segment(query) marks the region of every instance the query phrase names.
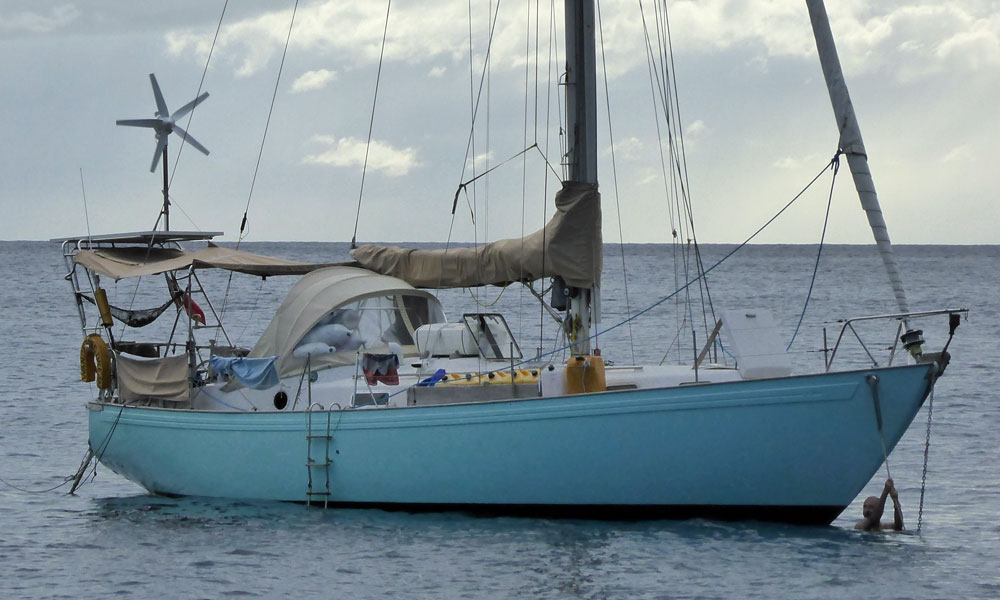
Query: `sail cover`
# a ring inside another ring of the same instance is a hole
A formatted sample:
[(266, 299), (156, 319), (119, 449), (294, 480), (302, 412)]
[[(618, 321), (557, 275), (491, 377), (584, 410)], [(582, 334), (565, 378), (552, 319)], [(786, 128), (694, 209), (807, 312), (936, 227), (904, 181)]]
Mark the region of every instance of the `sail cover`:
[(330, 265), (290, 261), (222, 247), (209, 243), (206, 248), (192, 251), (160, 247), (128, 247), (82, 250), (74, 256), (75, 263), (116, 280), (124, 278), (157, 274), (191, 267), (200, 268), (216, 268), (262, 276), (304, 274)]
[(599, 284), (602, 267), (602, 246), (600, 196), (596, 185), (577, 182), (565, 182), (555, 198), (556, 211), (545, 228), (523, 238), (501, 240), (477, 247), (434, 250), (407, 249), (393, 246), (367, 245), (357, 248), (353, 254), (355, 260), (363, 267), (379, 273), (399, 278), (419, 288), (452, 288), (488, 285), (505, 285), (516, 281), (527, 282), (545, 277), (560, 276), (570, 287), (589, 288)]

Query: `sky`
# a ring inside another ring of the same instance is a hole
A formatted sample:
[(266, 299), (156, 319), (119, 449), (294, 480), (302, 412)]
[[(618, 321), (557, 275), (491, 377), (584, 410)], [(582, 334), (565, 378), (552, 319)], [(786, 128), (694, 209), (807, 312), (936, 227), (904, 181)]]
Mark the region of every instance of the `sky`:
[[(162, 174), (149, 172), (156, 141), (151, 130), (115, 126), (116, 119), (151, 118), (155, 109), (148, 73), (155, 73), (169, 108), (175, 110), (205, 90), (211, 96), (180, 123), (211, 152), (207, 157), (170, 136), (172, 229), (225, 231), (224, 240), (236, 240), (244, 210), (248, 211), (247, 241), (349, 241), (356, 232), (358, 241), (485, 241), (531, 233), (550, 215), (555, 179), (544, 160), (559, 169), (559, 60), (550, 48), (550, 4), (531, 0), (472, 0), (459, 0), (397, 0), (391, 5), (374, 118), (372, 108), (387, 5), (380, 1), (301, 0), (288, 38), (294, 2), (191, 0), (155, 4), (111, 0), (83, 3), (0, 0), (0, 108), (5, 142), (0, 147), (0, 240), (31, 240), (151, 229), (161, 206)], [(1000, 135), (1000, 1), (843, 0), (829, 3), (828, 11), (892, 240), (904, 244), (1000, 244), (996, 157)], [(763, 224), (824, 168), (836, 151), (838, 135), (803, 2), (796, 0), (701, 0), (669, 3), (671, 39), (692, 206), (699, 242), (741, 242)], [(639, 0), (602, 0), (601, 23), (609, 98), (600, 93), (599, 154), (605, 242), (668, 242), (675, 227), (667, 204)], [(820, 240), (830, 185), (827, 174), (755, 242), (814, 243)], [(872, 238), (845, 167), (834, 188), (826, 243), (871, 243)], [(459, 184), (488, 167), (497, 168), (461, 195), (453, 219), (452, 207)], [(492, 13), (497, 15), (488, 70), (483, 69)], [(473, 97), (484, 81), (470, 149)], [(555, 15), (557, 47), (563, 38), (561, 5)], [(649, 28), (654, 21), (653, 0), (642, 3)]]

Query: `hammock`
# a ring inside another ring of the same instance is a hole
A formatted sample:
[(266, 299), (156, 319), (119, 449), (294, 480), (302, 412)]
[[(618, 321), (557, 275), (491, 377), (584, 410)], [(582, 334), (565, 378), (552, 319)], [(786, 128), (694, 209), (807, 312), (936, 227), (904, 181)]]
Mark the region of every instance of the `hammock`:
[[(146, 326), (154, 321), (175, 301), (172, 297), (162, 305), (151, 309), (132, 310), (128, 310), (109, 305), (111, 313), (114, 318), (132, 328), (138, 328)], [(96, 305), (96, 301), (92, 298), (82, 293), (78, 295), (92, 304)]]

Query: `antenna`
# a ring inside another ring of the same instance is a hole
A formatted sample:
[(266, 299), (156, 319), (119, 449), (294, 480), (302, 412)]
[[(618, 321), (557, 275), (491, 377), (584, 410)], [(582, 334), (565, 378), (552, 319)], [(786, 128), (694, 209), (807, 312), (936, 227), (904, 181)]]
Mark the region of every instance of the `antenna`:
[(145, 127), (154, 129), (157, 144), (151, 165), (150, 172), (155, 172), (162, 154), (164, 164), (163, 173), (164, 184), (163, 189), (164, 201), (163, 210), (165, 229), (169, 231), (169, 211), (167, 153), (167, 141), (169, 134), (176, 132), (185, 141), (205, 155), (209, 155), (209, 151), (175, 122), (188, 113), (210, 96), (207, 91), (171, 114), (166, 104), (155, 76), (152, 72), (149, 76), (157, 109), (152, 119), (135, 119), (117, 120), (116, 124), (122, 126)]

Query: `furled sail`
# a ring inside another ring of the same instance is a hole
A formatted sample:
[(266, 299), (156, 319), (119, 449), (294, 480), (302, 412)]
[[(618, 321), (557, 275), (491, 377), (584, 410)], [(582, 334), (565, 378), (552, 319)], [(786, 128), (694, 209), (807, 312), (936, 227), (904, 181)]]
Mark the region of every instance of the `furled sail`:
[(841, 67), (825, 7), (821, 0), (806, 0), (823, 71), (840, 133), (839, 148), (846, 156), (862, 206), (865, 211), (900, 311), (904, 313), (910, 312), (900, 273), (869, 167), (860, 128)]
[(577, 182), (565, 182), (555, 198), (556, 211), (545, 228), (522, 238), (501, 240), (477, 247), (430, 250), (409, 249), (394, 246), (366, 245), (354, 250), (353, 257), (363, 267), (375, 272), (399, 278), (419, 288), (453, 288), (489, 285), (505, 285), (516, 281), (527, 282), (546, 277), (560, 276), (569, 286), (587, 289), (599, 285), (602, 266), (602, 246), (600, 196), (596, 185)]

